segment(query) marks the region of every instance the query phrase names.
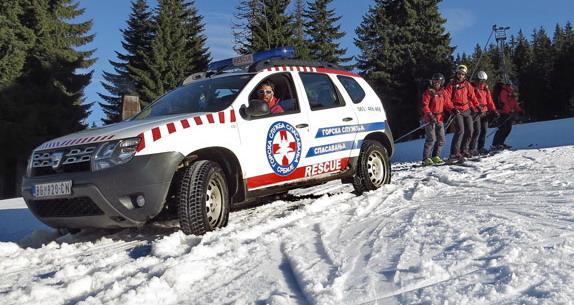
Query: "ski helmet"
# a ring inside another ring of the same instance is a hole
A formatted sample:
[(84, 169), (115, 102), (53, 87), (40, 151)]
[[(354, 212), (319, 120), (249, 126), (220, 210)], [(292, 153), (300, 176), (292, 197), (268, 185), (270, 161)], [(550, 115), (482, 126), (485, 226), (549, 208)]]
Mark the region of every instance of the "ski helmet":
[(439, 81), (441, 86), (443, 85), (445, 80), (443, 74), (439, 73), (434, 73), (432, 76), (430, 83), (432, 86), (434, 81), (438, 80)]
[(477, 74), (477, 76), (479, 80), (483, 80), (485, 81), (487, 80), (487, 76), (486, 72), (483, 71), (479, 71)]
[(457, 66), (456, 71), (458, 74), (459, 72), (462, 73), (467, 74), (467, 70), (468, 70), (467, 66), (461, 64)]

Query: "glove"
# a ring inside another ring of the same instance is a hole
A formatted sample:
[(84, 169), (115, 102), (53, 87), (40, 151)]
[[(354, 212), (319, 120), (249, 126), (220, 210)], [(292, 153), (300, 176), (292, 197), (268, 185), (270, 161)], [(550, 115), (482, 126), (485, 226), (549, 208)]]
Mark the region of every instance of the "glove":
[(429, 120), (430, 123), (435, 124), (437, 123), (437, 119), (435, 115), (431, 113), (428, 113), (427, 116)]
[(491, 113), (494, 118), (498, 118), (500, 117), (500, 113), (498, 111), (494, 110), (492, 110)]
[(456, 108), (453, 108), (452, 113), (454, 115), (459, 115), (460, 114), (460, 110)]

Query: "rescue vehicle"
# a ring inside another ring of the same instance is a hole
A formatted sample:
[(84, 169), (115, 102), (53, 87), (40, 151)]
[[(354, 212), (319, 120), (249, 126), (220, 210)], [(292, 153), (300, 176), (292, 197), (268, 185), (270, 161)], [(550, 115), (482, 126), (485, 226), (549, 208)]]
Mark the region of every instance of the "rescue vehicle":
[[(141, 226), (163, 215), (178, 220), (183, 233), (200, 235), (226, 225), (231, 209), (260, 197), (285, 192), (294, 188), (314, 185), (336, 179), (352, 184), (357, 193), (377, 189), (391, 180), (390, 159), (394, 150), (393, 139), (381, 101), (362, 77), (332, 63), (294, 59), (294, 50), (288, 46), (211, 63), (209, 71), (192, 74), (177, 88), (159, 98), (136, 115), (120, 123), (70, 134), (42, 144), (33, 151), (23, 180), (22, 193), (28, 207), (38, 219), (51, 227), (65, 229), (131, 227)], [(271, 113), (268, 104), (258, 96), (258, 87), (267, 80), (275, 84), (274, 93), (283, 109), (282, 113)]]

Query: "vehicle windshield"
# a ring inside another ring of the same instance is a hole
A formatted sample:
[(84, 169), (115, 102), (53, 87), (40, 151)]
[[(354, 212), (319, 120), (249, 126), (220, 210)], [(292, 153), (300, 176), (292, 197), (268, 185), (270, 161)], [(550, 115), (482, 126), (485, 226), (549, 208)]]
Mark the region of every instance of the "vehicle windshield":
[(216, 112), (226, 109), (235, 99), (235, 98), (251, 78), (254, 74), (243, 74), (196, 81), (190, 84), (177, 88), (161, 97), (133, 117), (132, 120), (136, 120), (167, 115), (203, 112)]

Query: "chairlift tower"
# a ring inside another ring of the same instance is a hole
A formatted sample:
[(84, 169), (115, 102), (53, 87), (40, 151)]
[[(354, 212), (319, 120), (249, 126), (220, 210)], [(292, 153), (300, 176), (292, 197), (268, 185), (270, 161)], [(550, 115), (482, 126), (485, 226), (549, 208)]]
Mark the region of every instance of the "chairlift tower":
[(498, 27), (494, 24), (492, 30), (494, 31), (496, 40), (498, 43), (500, 58), (500, 67), (502, 74), (502, 78), (504, 83), (507, 83), (509, 79), (509, 76), (505, 60), (505, 41), (507, 37), (506, 32), (506, 31), (510, 29), (510, 27)]

